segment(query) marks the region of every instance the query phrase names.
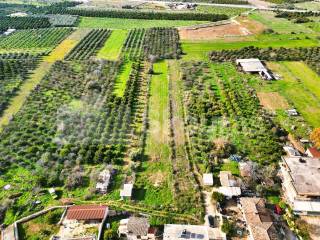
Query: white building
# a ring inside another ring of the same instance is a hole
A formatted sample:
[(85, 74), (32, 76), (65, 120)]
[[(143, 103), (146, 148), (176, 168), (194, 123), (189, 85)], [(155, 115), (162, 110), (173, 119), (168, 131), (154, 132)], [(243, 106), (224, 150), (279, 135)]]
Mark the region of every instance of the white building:
[(213, 174), (211, 173), (206, 173), (204, 174), (203, 175), (203, 184), (206, 186), (213, 186)]
[(163, 240), (180, 240), (184, 239), (193, 240), (225, 240), (226, 238), (226, 234), (222, 232), (219, 228), (211, 228), (207, 226), (201, 225), (189, 225), (169, 224), (165, 224), (164, 227)]
[(318, 158), (303, 157), (282, 157), (281, 169), (282, 185), (283, 190), (288, 203), (293, 209), (294, 213), (302, 215), (320, 215), (320, 161)]
[(269, 73), (268, 69), (264, 66), (260, 60), (258, 59), (250, 58), (252, 59), (237, 59), (236, 62), (237, 66), (241, 67), (244, 72), (251, 73), (257, 73), (263, 78), (267, 80), (272, 80), (273, 78), (273, 76)]
[(132, 183), (128, 183), (123, 185), (123, 189), (121, 190), (120, 191), (120, 195), (121, 199), (131, 199), (132, 195), (133, 185)]
[(221, 185), (222, 186), (218, 188), (218, 191), (224, 195), (228, 198), (230, 198), (234, 196), (239, 196), (241, 195), (240, 182), (232, 175), (230, 171), (220, 171), (219, 176)]

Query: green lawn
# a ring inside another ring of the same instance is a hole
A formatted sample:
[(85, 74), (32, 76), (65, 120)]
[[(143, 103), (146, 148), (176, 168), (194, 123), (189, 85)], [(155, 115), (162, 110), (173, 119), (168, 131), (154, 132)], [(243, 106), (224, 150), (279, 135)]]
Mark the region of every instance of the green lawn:
[(127, 37), (128, 31), (124, 30), (113, 30), (110, 37), (109, 37), (105, 43), (105, 45), (100, 50), (97, 55), (98, 59), (99, 58), (105, 59), (113, 61), (118, 60), (119, 56), (120, 56), (121, 50), (125, 41)]
[(293, 32), (298, 33), (312, 33), (312, 30), (306, 27), (302, 24), (296, 24), (284, 18), (278, 18), (274, 17), (275, 13), (271, 12), (259, 11), (255, 11), (249, 15), (250, 18), (259, 22), (278, 33), (289, 33)]
[(184, 60), (207, 60), (208, 54), (209, 52), (214, 50), (233, 49), (237, 49), (249, 46), (253, 46), (263, 48), (272, 47), (276, 48), (283, 47), (291, 48), (296, 47), (311, 47), (319, 45), (319, 40), (317, 40), (315, 35), (308, 34), (283, 34), (279, 35), (275, 34), (262, 34), (254, 37), (252, 35), (244, 40), (239, 41), (227, 42), (223, 40), (209, 41), (182, 41), (182, 49), (185, 54), (183, 57)]
[(203, 21), (195, 21), (173, 20), (156, 20), (134, 19), (129, 19), (109, 18), (105, 18), (85, 17), (81, 17), (79, 27), (86, 28), (97, 28), (120, 29), (128, 29), (141, 28), (164, 27), (171, 27), (188, 26), (206, 23), (208, 22)]
[(131, 71), (132, 66), (132, 62), (128, 60), (126, 60), (121, 67), (120, 73), (118, 75), (115, 82), (114, 93), (117, 96), (122, 97), (124, 93), (126, 86), (127, 81), (129, 78)]
[(295, 107), (301, 114), (307, 123), (314, 127), (320, 127), (320, 77), (305, 64), (301, 62), (273, 62), (269, 64), (270, 69), (279, 74), (284, 78), (280, 80), (268, 83), (258, 84), (257, 83), (256, 88), (260, 91), (274, 91), (278, 92), (287, 99), (287, 101)]
[(224, 162), (221, 166), (220, 171), (230, 171), (233, 175), (240, 176), (239, 164), (237, 162), (233, 161), (228, 161), (230, 162)]

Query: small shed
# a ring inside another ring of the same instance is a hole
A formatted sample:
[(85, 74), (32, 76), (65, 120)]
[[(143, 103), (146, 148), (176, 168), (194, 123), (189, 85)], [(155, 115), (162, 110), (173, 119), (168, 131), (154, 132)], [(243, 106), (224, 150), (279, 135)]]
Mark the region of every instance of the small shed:
[(213, 174), (211, 173), (207, 173), (203, 174), (203, 184), (206, 186), (212, 186), (213, 184)]
[(272, 75), (270, 74), (268, 70), (259, 59), (251, 58), (249, 59), (237, 59), (236, 62), (237, 66), (241, 68), (244, 72), (251, 73), (258, 73), (263, 79), (270, 80), (274, 79)]
[(132, 183), (128, 183), (123, 185), (123, 189), (121, 190), (120, 191), (120, 195), (121, 199), (131, 199), (132, 195), (133, 185)]

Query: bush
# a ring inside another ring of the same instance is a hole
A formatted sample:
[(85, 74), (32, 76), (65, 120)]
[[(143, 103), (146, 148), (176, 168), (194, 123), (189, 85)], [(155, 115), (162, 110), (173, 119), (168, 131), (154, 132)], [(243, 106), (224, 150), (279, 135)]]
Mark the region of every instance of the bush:
[(225, 196), (219, 192), (213, 192), (212, 195), (212, 199), (216, 201), (217, 202), (221, 203), (225, 200)]

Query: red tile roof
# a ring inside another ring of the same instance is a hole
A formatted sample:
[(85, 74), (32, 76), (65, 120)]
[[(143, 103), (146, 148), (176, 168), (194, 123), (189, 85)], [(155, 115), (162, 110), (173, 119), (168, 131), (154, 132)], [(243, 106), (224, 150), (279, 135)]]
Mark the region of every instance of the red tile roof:
[(319, 149), (318, 151), (316, 147), (312, 147), (308, 149), (311, 154), (314, 158), (320, 158), (320, 153)]
[(81, 205), (79, 206), (72, 206), (68, 208), (66, 218), (70, 220), (101, 220), (104, 218), (105, 214), (108, 210), (107, 206), (93, 205)]

